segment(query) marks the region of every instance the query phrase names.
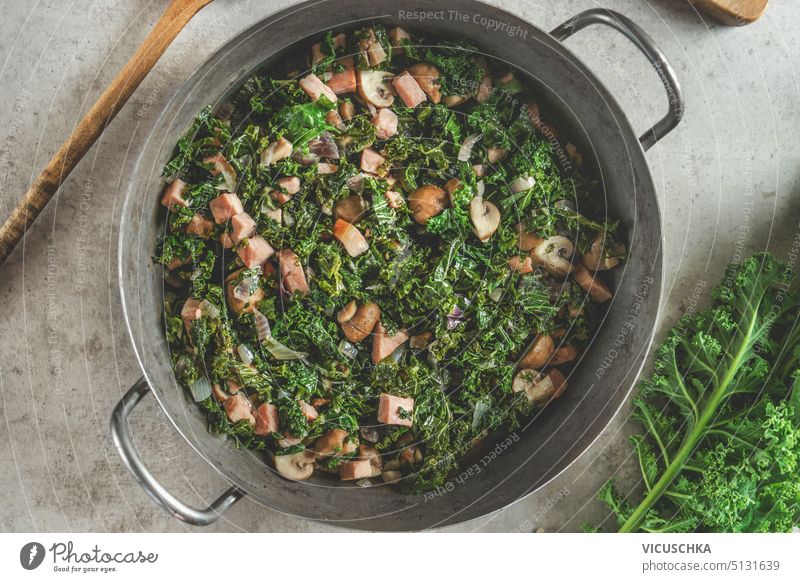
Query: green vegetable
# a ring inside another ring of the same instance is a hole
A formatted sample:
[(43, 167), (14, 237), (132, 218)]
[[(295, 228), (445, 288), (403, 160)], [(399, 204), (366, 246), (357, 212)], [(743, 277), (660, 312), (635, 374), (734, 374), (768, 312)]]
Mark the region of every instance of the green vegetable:
[(609, 504), (620, 522), (620, 531), (788, 531), (800, 521), (800, 420), (798, 377), (800, 370), (799, 328), (796, 324), (800, 299), (790, 288), (792, 270), (768, 254), (757, 254), (743, 263), (730, 265), (724, 280), (713, 293), (713, 304), (707, 310), (685, 318), (673, 329), (658, 351), (654, 374), (643, 382), (635, 404), (635, 413), (645, 432), (632, 438), (645, 484), (645, 497), (634, 505), (617, 493), (609, 482), (599, 496)]

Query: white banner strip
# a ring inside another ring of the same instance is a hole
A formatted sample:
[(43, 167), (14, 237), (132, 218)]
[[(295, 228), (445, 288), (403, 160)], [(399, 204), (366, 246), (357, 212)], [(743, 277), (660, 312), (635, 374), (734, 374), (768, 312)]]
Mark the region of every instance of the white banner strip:
[(452, 580), (506, 581), (531, 579), (576, 580), (581, 575), (593, 580), (746, 580), (771, 581), (800, 579), (800, 536), (794, 534), (778, 535), (740, 535), (688, 534), (682, 535), (536, 534), (201, 534), (178, 534), (0, 534), (0, 580), (101, 579), (138, 582), (175, 576), (174, 580), (288, 580), (294, 582), (309, 580), (378, 580), (382, 582)]

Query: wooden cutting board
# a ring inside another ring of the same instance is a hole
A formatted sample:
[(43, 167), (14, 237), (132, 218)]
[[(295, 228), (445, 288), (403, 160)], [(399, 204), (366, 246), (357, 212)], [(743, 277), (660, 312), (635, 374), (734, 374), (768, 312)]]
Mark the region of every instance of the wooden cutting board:
[(764, 12), (769, 0), (689, 0), (693, 5), (711, 15), (725, 24), (733, 26), (748, 24), (758, 19)]

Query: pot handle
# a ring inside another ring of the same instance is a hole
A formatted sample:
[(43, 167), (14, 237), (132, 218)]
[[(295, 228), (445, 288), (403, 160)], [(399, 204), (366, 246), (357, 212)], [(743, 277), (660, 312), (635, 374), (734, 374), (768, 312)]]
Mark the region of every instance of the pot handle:
[(143, 376), (134, 385), (122, 398), (113, 411), (111, 419), (111, 434), (115, 445), (125, 465), (149, 495), (160, 505), (176, 518), (193, 525), (204, 526), (215, 522), (222, 513), (245, 495), (238, 487), (232, 487), (204, 509), (195, 509), (178, 500), (158, 482), (144, 465), (132, 441), (128, 427), (128, 417), (136, 406), (150, 391), (149, 385)]
[(665, 116), (639, 138), (644, 151), (648, 150), (677, 126), (683, 116), (684, 110), (684, 97), (674, 69), (662, 51), (648, 34), (627, 17), (615, 11), (597, 8), (584, 11), (552, 30), (550, 34), (561, 42), (591, 24), (602, 24), (612, 27), (631, 40), (650, 61), (663, 83), (667, 93), (669, 110)]

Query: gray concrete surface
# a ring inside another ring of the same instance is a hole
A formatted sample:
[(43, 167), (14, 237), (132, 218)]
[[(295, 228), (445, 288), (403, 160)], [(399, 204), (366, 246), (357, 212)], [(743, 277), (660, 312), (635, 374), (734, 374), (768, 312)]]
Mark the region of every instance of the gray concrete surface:
[[(279, 2), (218, 0), (201, 12), (187, 27), (40, 218), (0, 274), (0, 531), (192, 531), (155, 506), (123, 468), (109, 440), (108, 419), (113, 405), (139, 374), (122, 325), (116, 286), (115, 225), (127, 173), (139, 150), (144, 131), (185, 77), (226, 38), (277, 8)], [(602, 5), (625, 12), (649, 31), (671, 58), (683, 80), (688, 106), (682, 126), (648, 154), (664, 210), (668, 293), (661, 330), (695, 302), (705, 302), (709, 284), (717, 279), (727, 261), (766, 247), (784, 257), (797, 231), (800, 202), (800, 5), (789, 0), (773, 0), (763, 20), (746, 27), (724, 28), (703, 19), (683, 0), (610, 0)], [(166, 0), (6, 2), (0, 2), (0, 184), (0, 217), (4, 217), (73, 125), (136, 47), (166, 4)], [(602, 520), (606, 512), (593, 498), (599, 486), (613, 474), (629, 480), (632, 476), (623, 412), (593, 448), (552, 486), (500, 513), (450, 529), (456, 531), (578, 530), (582, 522)], [(626, 108), (635, 127), (644, 129), (662, 115), (665, 99), (657, 77), (626, 40), (608, 30), (591, 29), (567, 42), (599, 75)], [(152, 400), (139, 407), (132, 424), (142, 455), (155, 474), (180, 497), (199, 506), (226, 486), (177, 436)], [(209, 530), (218, 531), (324, 531), (332, 528), (278, 514), (244, 499)], [(504, 0), (498, 3), (546, 29), (597, 3), (589, 0)]]

